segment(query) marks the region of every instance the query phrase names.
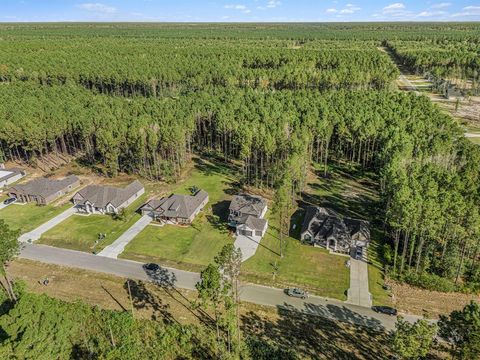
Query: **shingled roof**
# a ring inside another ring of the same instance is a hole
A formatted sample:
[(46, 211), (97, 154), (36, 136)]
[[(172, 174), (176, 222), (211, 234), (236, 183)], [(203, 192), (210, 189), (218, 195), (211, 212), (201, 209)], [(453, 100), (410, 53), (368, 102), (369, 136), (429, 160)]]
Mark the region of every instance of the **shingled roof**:
[(9, 179), (19, 174), (25, 175), (25, 171), (22, 169), (16, 168), (8, 169), (4, 169), (0, 168), (0, 181), (4, 181)]
[(170, 218), (182, 218), (187, 219), (191, 217), (208, 196), (207, 192), (203, 190), (199, 190), (194, 196), (173, 194), (166, 198), (150, 200), (141, 210), (149, 210), (157, 212), (162, 216)]
[(259, 218), (267, 205), (266, 200), (259, 196), (252, 195), (246, 194), (242, 194), (234, 196), (231, 202), (229, 209), (233, 211), (236, 211), (242, 214), (247, 215), (252, 215)]
[(55, 194), (60, 191), (63, 190), (69, 186), (74, 184), (79, 181), (78, 177), (72, 175), (60, 180), (57, 180), (45, 178), (39, 178), (31, 181), (25, 184), (16, 185), (10, 188), (9, 192), (13, 192), (22, 193), (28, 195), (32, 195), (39, 196), (45, 198)]
[[(137, 179), (124, 188), (119, 188), (110, 186), (90, 185), (78, 191), (76, 195), (78, 204), (82, 205), (86, 203), (87, 201), (97, 208), (105, 208), (109, 203), (116, 207), (118, 207), (142, 189), (143, 189), (143, 186)], [(82, 200), (78, 199), (78, 195), (82, 196)]]

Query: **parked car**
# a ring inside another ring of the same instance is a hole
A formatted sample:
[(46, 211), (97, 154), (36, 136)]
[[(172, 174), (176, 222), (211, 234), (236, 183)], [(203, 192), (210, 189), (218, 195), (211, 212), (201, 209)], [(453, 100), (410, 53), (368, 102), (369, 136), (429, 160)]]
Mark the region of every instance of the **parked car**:
[(161, 267), (157, 264), (153, 263), (147, 263), (143, 265), (144, 270), (151, 272), (155, 272), (159, 270), (160, 268)]
[(391, 307), (385, 306), (374, 306), (373, 305), (372, 310), (378, 313), (380, 313), (392, 316), (396, 316), (397, 314), (397, 309)]
[(2, 202), (6, 205), (8, 205), (17, 201), (17, 199), (13, 197), (11, 198), (9, 198), (3, 201), (5, 202)]
[(305, 299), (309, 297), (309, 293), (307, 291), (297, 288), (289, 288), (285, 290), (285, 292), (288, 296), (293, 297)]
[(355, 258), (358, 260), (362, 259), (363, 257), (363, 248), (361, 247), (357, 247), (356, 250)]

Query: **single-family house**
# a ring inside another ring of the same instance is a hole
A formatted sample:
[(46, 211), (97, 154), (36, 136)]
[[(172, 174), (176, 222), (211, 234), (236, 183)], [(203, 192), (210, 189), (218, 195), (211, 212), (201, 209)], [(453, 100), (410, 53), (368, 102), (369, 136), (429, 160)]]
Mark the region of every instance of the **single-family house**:
[(263, 237), (265, 234), (268, 227), (268, 221), (263, 218), (267, 211), (267, 203), (265, 199), (259, 196), (244, 194), (233, 196), (229, 209), (229, 215), (228, 219), (229, 225), (236, 228), (237, 235), (254, 236)]
[(368, 247), (370, 240), (369, 222), (364, 220), (345, 218), (332, 209), (321, 207), (310, 206), (306, 209), (306, 213), (301, 231), (301, 240), (311, 244), (325, 248), (335, 252), (350, 254), (351, 250), (360, 247)]
[(8, 189), (8, 196), (16, 198), (18, 202), (26, 203), (29, 202), (35, 202), (40, 205), (45, 205), (70, 192), (79, 186), (80, 186), (80, 181), (78, 177), (71, 175), (59, 180), (44, 178), (39, 178), (31, 181), (25, 184), (21, 184), (15, 185)]
[(111, 186), (90, 185), (80, 190), (73, 196), (72, 200), (79, 212), (91, 214), (112, 214), (117, 213), (128, 206), (142, 195), (145, 191), (144, 187), (137, 179), (124, 188), (119, 188)]
[(173, 224), (191, 224), (198, 214), (209, 201), (209, 197), (207, 192), (203, 190), (200, 190), (193, 195), (183, 195), (173, 194), (168, 197), (151, 200), (141, 208), (142, 214), (152, 216), (156, 221), (172, 223)]
[(19, 180), (25, 176), (27, 174), (24, 170), (16, 168), (11, 169), (1, 168), (0, 169), (0, 188), (2, 188), (7, 186)]

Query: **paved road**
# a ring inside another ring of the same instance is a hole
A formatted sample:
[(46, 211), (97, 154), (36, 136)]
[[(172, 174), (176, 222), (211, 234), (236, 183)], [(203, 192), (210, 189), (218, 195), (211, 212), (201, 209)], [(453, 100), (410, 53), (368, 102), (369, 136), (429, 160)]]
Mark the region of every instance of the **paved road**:
[(234, 242), (235, 247), (240, 249), (242, 253), (242, 262), (246, 261), (248, 259), (254, 255), (255, 255), (257, 249), (260, 243), (261, 239), (261, 237), (257, 236), (253, 236), (249, 237), (244, 235), (237, 235), (236, 237), (235, 244)]
[(480, 133), (465, 133), (465, 137), (470, 138), (480, 138)]
[[(78, 268), (92, 271), (106, 273), (126, 278), (142, 280), (150, 280), (170, 284), (180, 288), (195, 290), (195, 285), (199, 279), (199, 274), (171, 268), (162, 268), (159, 273), (149, 274), (144, 270), (141, 263), (128, 260), (116, 259), (70, 250), (35, 244), (24, 244), (19, 257), (23, 258), (63, 266)], [(310, 297), (306, 300), (291, 298), (285, 295), (282, 290), (253, 284), (241, 284), (240, 295), (241, 300), (258, 304), (276, 307), (280, 310), (285, 308), (311, 314), (315, 314), (332, 319), (375, 328), (390, 330), (394, 328), (395, 318), (373, 312), (370, 308), (353, 305), (341, 301), (314, 296)], [(415, 316), (406, 316), (407, 319), (413, 321), (419, 318)]]
[(133, 239), (148, 225), (153, 221), (152, 217), (148, 215), (144, 215), (132, 226), (118, 238), (115, 242), (108, 246), (103, 249), (98, 255), (101, 256), (113, 258), (117, 258), (124, 250), (127, 244)]
[(365, 307), (371, 307), (372, 305), (371, 295), (369, 291), (368, 274), (368, 266), (367, 262), (363, 260), (359, 260), (352, 258), (350, 260), (350, 287), (347, 293), (348, 300), (347, 301), (348, 303)]
[(24, 234), (19, 237), (19, 241), (22, 242), (35, 241), (39, 240), (44, 233), (56, 226), (71, 216), (77, 211), (74, 206), (46, 222), (30, 232)]

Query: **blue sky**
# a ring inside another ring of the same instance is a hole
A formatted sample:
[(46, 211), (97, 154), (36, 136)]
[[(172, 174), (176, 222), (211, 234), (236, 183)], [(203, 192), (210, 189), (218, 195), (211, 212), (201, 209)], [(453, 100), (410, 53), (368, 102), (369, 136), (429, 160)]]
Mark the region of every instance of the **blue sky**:
[(316, 21), (320, 22), (333, 21), (480, 21), (480, 0), (466, 1), (394, 1), (350, 0), (346, 1), (324, 0), (240, 0), (236, 1), (212, 0), (56, 0), (0, 0), (0, 22), (33, 21), (127, 21), (218, 22), (248, 21), (252, 22), (269, 21)]

